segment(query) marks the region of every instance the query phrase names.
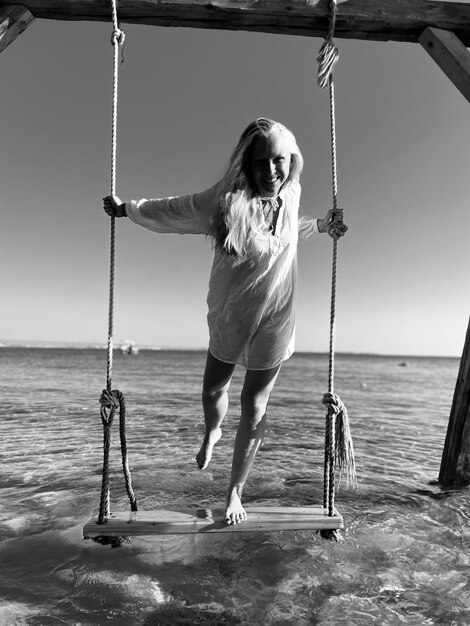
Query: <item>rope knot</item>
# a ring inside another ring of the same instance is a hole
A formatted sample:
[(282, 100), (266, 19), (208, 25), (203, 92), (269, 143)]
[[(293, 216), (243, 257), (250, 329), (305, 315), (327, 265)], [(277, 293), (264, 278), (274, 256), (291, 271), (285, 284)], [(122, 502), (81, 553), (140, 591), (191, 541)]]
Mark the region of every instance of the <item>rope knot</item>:
[(332, 39), (326, 39), (322, 45), (318, 54), (317, 59), (318, 65), (317, 82), (318, 86), (322, 89), (326, 88), (333, 73), (334, 68), (339, 58), (339, 51)]
[(111, 41), (113, 45), (123, 46), (125, 42), (125, 35), (124, 31), (119, 28), (115, 28), (112, 33), (111, 37)]
[(329, 412), (337, 415), (345, 410), (345, 405), (337, 394), (333, 393), (325, 393), (322, 400), (322, 404), (326, 406)]
[(119, 407), (119, 391), (115, 390), (110, 391), (106, 389), (104, 389), (100, 398), (101, 407), (116, 411), (115, 410)]
[(320, 88), (325, 88), (332, 77), (334, 67), (339, 58), (339, 52), (333, 40), (338, 10), (337, 4), (337, 0), (330, 0), (330, 15), (328, 32), (317, 56), (317, 61), (319, 65), (317, 77), (317, 83)]

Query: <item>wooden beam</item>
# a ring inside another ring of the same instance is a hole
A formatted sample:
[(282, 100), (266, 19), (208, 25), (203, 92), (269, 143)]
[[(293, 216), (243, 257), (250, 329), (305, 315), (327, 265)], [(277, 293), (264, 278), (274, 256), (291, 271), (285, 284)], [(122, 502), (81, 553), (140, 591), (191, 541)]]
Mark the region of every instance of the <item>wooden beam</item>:
[(470, 102), (470, 53), (465, 46), (454, 33), (436, 28), (427, 28), (419, 38), (419, 42), (464, 96)]
[[(252, 31), (306, 36), (323, 37), (327, 32), (329, 20), (329, 0), (118, 0), (118, 13), (122, 22), (163, 26)], [(387, 41), (405, 41), (416, 42), (423, 31), (429, 27), (452, 31), (466, 45), (470, 45), (470, 4), (425, 0), (338, 0), (338, 13), (335, 36), (341, 38)], [(38, 18), (61, 20), (87, 20), (110, 21), (111, 0), (24, 0), (23, 4)], [(12, 4), (18, 0), (0, 0), (0, 7)]]
[(25, 30), (32, 21), (34, 21), (34, 17), (26, 7), (19, 5), (12, 4), (3, 6), (0, 3), (0, 53)]
[(455, 389), (446, 438), (441, 463), (439, 482), (444, 486), (455, 484), (470, 485), (470, 320), (469, 322), (465, 342)]

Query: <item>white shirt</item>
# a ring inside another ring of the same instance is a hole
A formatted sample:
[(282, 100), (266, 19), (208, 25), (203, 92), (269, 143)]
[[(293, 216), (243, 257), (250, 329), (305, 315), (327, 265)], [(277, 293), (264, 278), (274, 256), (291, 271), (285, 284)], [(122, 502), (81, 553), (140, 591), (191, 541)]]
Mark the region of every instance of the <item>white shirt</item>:
[[(279, 197), (281, 204), (274, 234), (264, 219), (260, 201), (254, 224), (254, 238), (246, 255), (242, 258), (225, 254), (219, 248), (215, 249), (207, 299), (208, 307), (209, 349), (213, 356), (224, 362), (243, 365), (249, 369), (260, 370), (274, 368), (294, 352), (294, 306), (296, 275), (296, 254), (298, 237), (307, 238), (318, 233), (317, 220), (305, 217), (298, 220), (301, 187), (297, 181), (281, 190)], [(164, 199), (132, 201), (126, 204), (127, 215), (134, 222), (148, 229), (161, 233), (198, 234), (208, 235), (211, 215), (219, 208), (220, 196), (217, 185), (201, 193)]]

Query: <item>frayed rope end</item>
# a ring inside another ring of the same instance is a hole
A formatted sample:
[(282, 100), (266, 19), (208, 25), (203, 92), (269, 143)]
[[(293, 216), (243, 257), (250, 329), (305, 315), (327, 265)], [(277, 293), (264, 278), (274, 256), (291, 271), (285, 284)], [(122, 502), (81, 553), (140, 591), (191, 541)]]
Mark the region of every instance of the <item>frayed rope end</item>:
[(344, 404), (342, 410), (336, 415), (335, 442), (335, 450), (336, 466), (339, 472), (339, 482), (341, 482), (341, 478), (344, 472), (347, 488), (351, 487), (353, 488), (357, 487), (357, 482), (355, 460), (354, 451), (348, 414)]
[(355, 458), (349, 419), (347, 411), (345, 406), (339, 397), (335, 394), (328, 393), (324, 395), (322, 402), (327, 407), (329, 416), (335, 419), (335, 444), (334, 448), (335, 460), (335, 469), (339, 472), (339, 484), (344, 474), (347, 488), (351, 487), (355, 488), (357, 485)]

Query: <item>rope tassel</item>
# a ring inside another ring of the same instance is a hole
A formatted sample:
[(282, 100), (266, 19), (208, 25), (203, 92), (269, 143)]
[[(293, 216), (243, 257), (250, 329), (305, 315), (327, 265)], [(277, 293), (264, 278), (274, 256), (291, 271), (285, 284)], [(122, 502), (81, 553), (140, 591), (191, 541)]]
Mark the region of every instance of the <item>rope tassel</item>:
[(331, 393), (326, 393), (321, 401), (327, 408), (327, 420), (334, 420), (335, 424), (334, 429), (334, 467), (338, 472), (340, 481), (344, 472), (346, 479), (346, 486), (357, 486), (355, 459), (349, 419), (346, 407), (337, 394)]

